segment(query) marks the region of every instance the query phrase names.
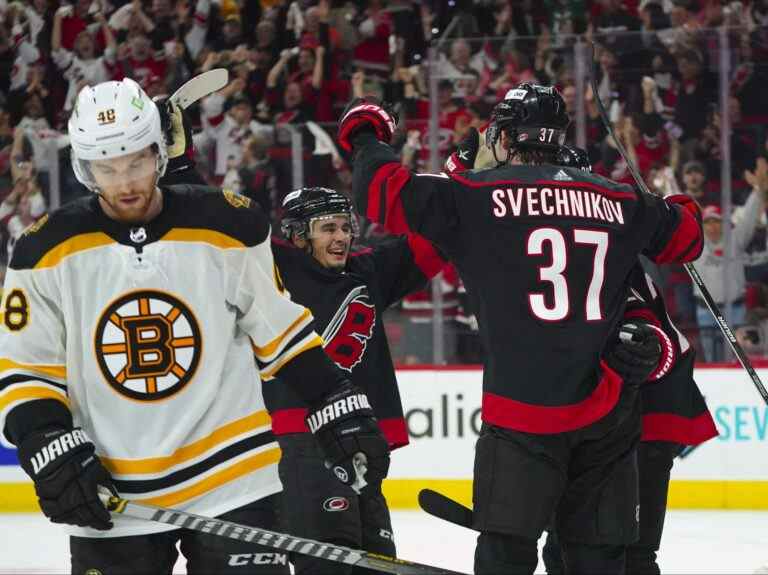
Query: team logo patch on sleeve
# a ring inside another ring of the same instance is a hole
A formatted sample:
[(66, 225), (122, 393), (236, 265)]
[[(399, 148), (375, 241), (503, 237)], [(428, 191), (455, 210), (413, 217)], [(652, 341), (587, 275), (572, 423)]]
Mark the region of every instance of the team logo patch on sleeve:
[(250, 198), (244, 196), (236, 193), (231, 190), (227, 189), (223, 189), (222, 192), (225, 198), (233, 207), (238, 208), (244, 208), (250, 207), (251, 202)]
[(172, 396), (188, 384), (197, 369), (202, 351), (202, 339), (198, 322), (189, 307), (178, 298), (165, 292), (149, 290), (128, 293), (115, 300), (104, 310), (97, 324), (94, 341), (96, 357), (102, 373), (109, 385), (120, 394), (139, 401), (155, 401)]
[(321, 336), (325, 342), (324, 349), (328, 356), (341, 368), (351, 372), (354, 367), (362, 361), (368, 342), (372, 335), (376, 319), (376, 310), (365, 286), (358, 286), (351, 291), (339, 307)]

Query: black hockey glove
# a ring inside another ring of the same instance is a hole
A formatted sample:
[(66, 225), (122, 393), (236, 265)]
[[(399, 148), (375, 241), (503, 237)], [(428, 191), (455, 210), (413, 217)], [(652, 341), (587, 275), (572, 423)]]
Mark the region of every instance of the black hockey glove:
[(80, 427), (72, 430), (57, 429), (33, 433), (18, 444), (18, 457), (24, 471), (32, 478), (42, 511), (53, 523), (63, 523), (102, 530), (108, 530), (113, 526), (110, 514), (98, 498), (98, 487), (103, 486), (116, 494), (110, 474), (103, 466), (96, 455), (94, 446)]
[(175, 172), (189, 169), (195, 167), (191, 123), (189, 118), (182, 108), (167, 98), (160, 98), (155, 101), (160, 115), (162, 131), (166, 141), (168, 156), (168, 165), (165, 172), (171, 174)]
[(352, 152), (351, 138), (362, 129), (370, 129), (379, 141), (389, 143), (397, 125), (397, 115), (387, 106), (371, 99), (357, 98), (349, 103), (343, 112), (339, 125), (337, 140), (342, 149), (347, 152)]
[(467, 134), (457, 146), (456, 150), (446, 161), (444, 167), (445, 172), (449, 174), (457, 172), (458, 173), (473, 169), (475, 161), (479, 148), (479, 133), (474, 127), (470, 127)]
[(615, 340), (604, 355), (604, 359), (608, 366), (619, 374), (627, 383), (636, 385), (645, 382), (658, 367), (662, 356), (662, 347), (660, 338), (656, 328), (646, 323), (639, 321), (628, 321), (621, 325)]
[(311, 407), (306, 419), (308, 427), (315, 436), (325, 456), (326, 464), (341, 482), (350, 486), (358, 492), (367, 484), (378, 484), (386, 477), (389, 466), (389, 453), (388, 444), (381, 431), (375, 418), (367, 397), (362, 390), (350, 382), (346, 382), (317, 404)]

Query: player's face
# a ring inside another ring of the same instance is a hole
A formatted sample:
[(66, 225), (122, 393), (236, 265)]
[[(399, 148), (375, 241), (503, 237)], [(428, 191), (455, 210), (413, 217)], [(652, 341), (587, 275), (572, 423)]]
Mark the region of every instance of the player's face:
[(311, 223), (309, 238), (312, 248), (312, 255), (323, 267), (338, 270), (345, 268), (352, 241), (352, 225), (348, 216), (343, 215), (319, 218)]
[(95, 160), (90, 163), (90, 169), (100, 193), (100, 203), (106, 214), (116, 220), (130, 223), (147, 221), (158, 214), (161, 203), (161, 194), (156, 187), (157, 173), (157, 156), (150, 146), (140, 151), (116, 158), (105, 160)]

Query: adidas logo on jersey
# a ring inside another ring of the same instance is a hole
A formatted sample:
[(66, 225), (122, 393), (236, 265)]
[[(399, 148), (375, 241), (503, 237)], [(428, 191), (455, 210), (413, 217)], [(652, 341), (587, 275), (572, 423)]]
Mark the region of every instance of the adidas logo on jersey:
[(553, 177), (554, 180), (563, 181), (571, 181), (574, 179), (569, 175), (562, 169), (556, 173)]
[(323, 426), (341, 416), (356, 412), (365, 409), (371, 409), (367, 396), (363, 393), (352, 395), (340, 399), (307, 417), (307, 423), (312, 433), (314, 433)]
[(62, 434), (41, 449), (32, 457), (31, 461), (34, 472), (37, 475), (56, 458), (80, 445), (91, 442), (84, 431), (80, 429), (75, 430)]

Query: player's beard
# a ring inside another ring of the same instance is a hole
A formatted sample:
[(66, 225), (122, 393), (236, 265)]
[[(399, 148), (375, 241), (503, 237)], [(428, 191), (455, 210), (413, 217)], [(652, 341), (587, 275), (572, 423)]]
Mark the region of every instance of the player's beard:
[(155, 217), (159, 212), (162, 206), (162, 192), (153, 185), (151, 193), (146, 191), (125, 193), (111, 196), (100, 194), (99, 199), (106, 214), (117, 221), (128, 223), (145, 223)]

